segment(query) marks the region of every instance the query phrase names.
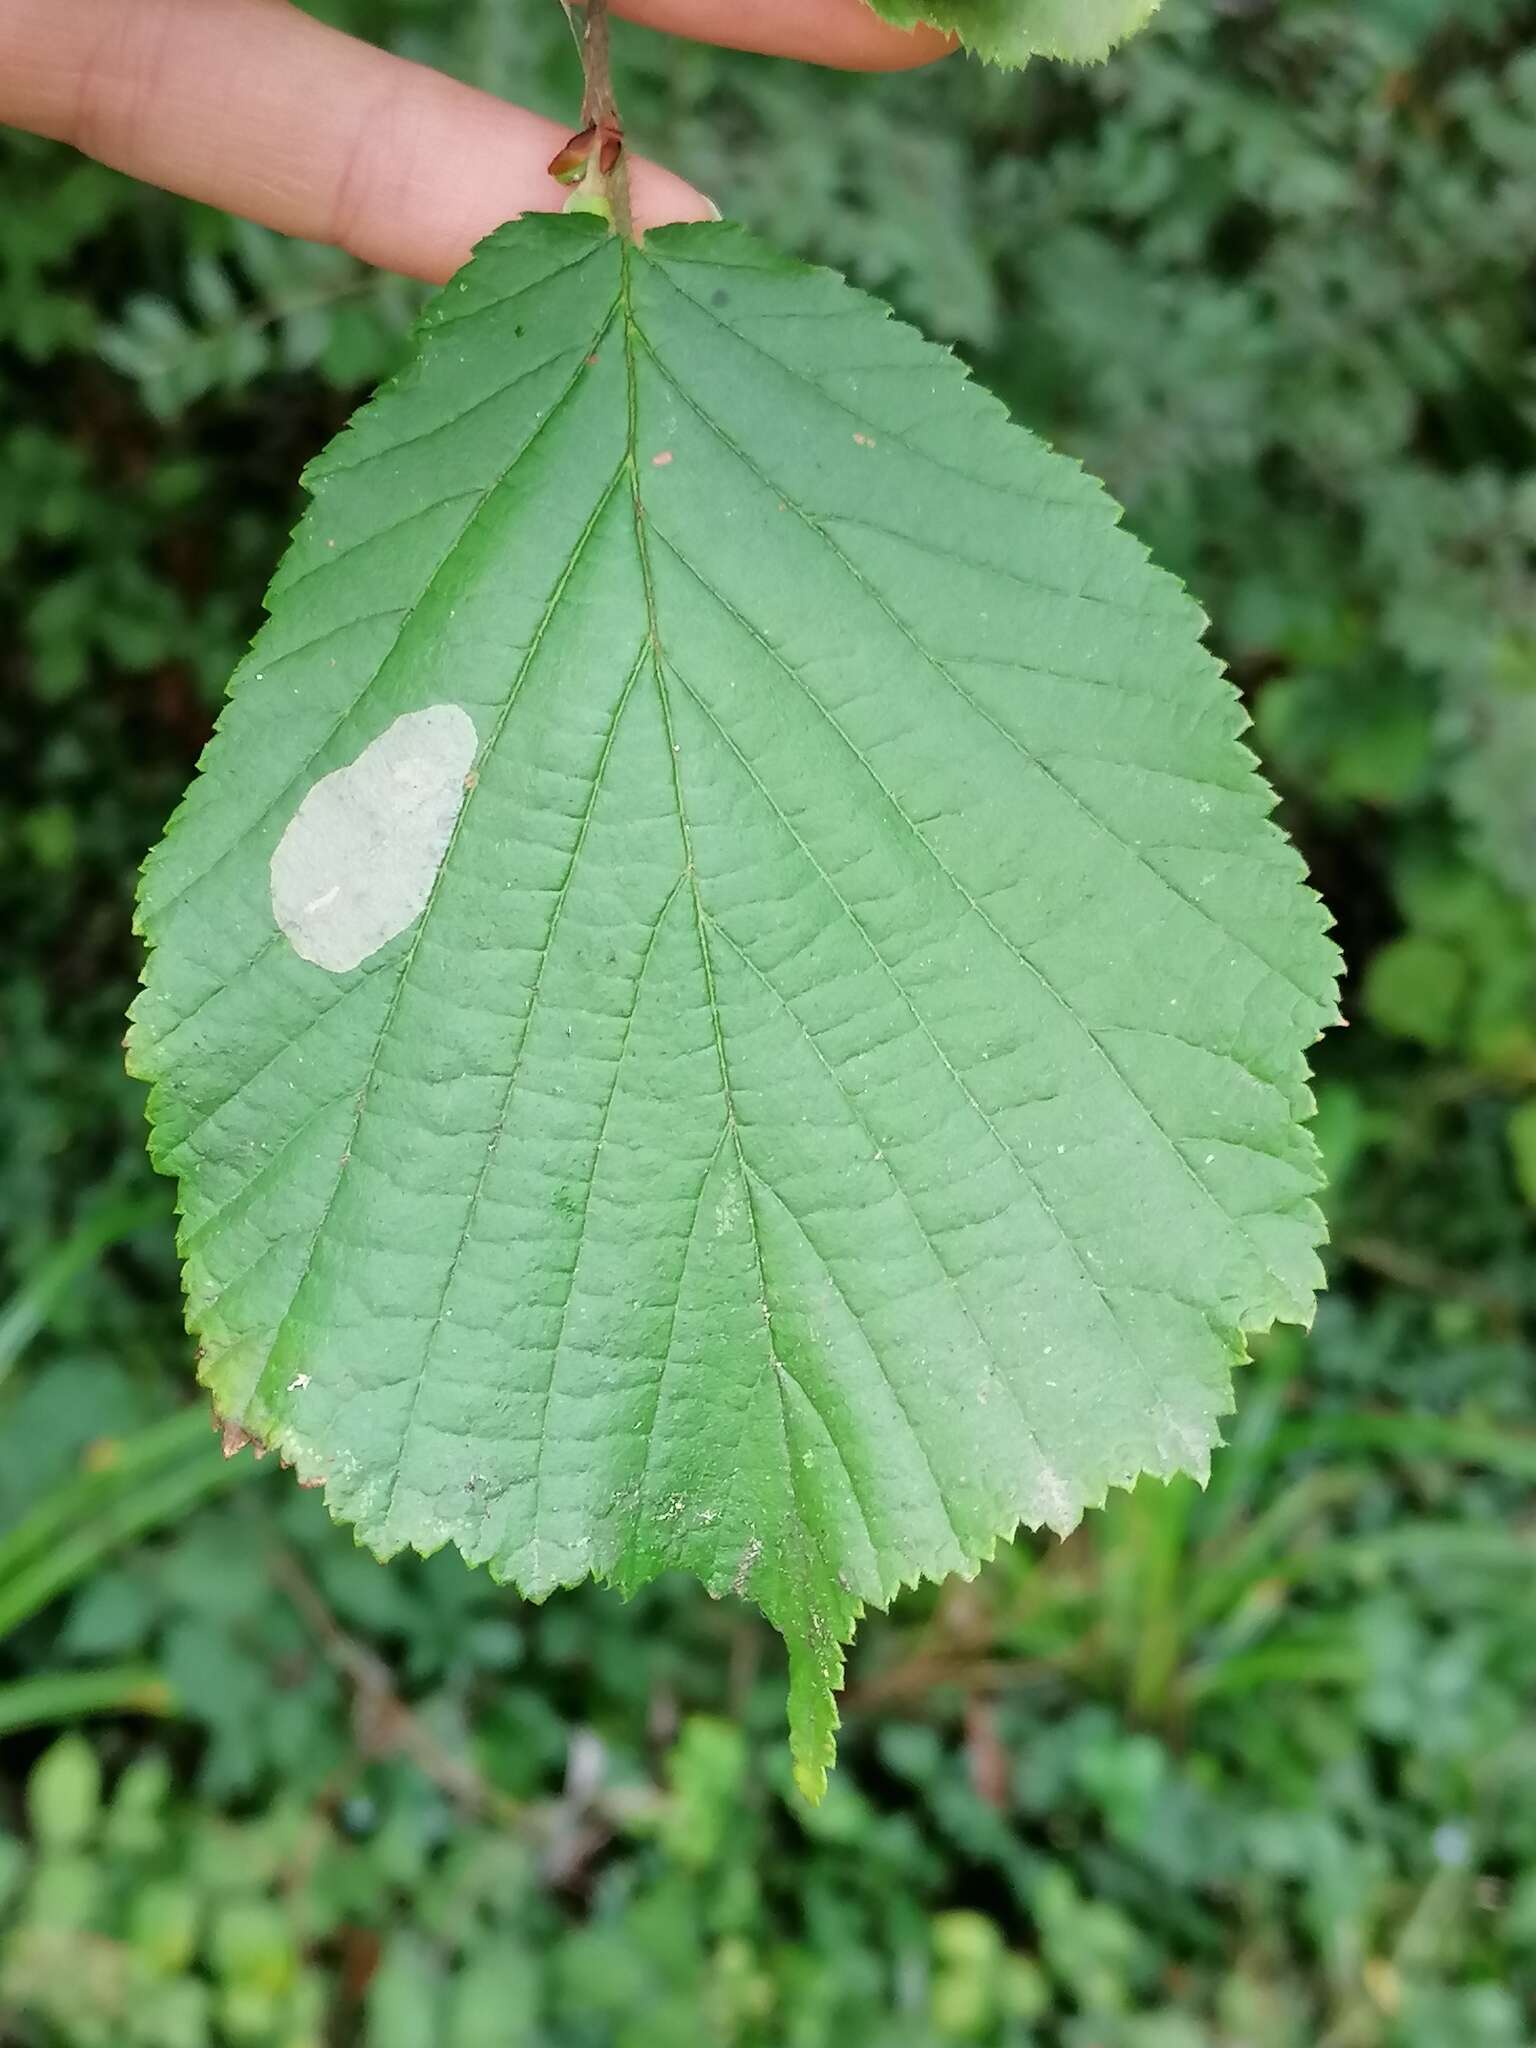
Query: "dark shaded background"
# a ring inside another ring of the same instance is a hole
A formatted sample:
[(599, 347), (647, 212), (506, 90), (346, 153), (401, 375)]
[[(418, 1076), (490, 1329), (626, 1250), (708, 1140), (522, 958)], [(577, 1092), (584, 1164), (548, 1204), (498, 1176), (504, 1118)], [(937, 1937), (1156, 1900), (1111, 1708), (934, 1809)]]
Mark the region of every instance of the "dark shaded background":
[[(840, 1774), (815, 1815), (789, 1791), (778, 1646), (753, 1617), (669, 1581), (629, 1606), (589, 1590), (531, 1610), (449, 1559), (376, 1568), (279, 1474), (215, 1455), (179, 1326), (167, 1188), (151, 1180), (117, 1046), (134, 977), (132, 875), (186, 779), (297, 509), (296, 472), (399, 353), (418, 292), (15, 138), (0, 145), (0, 798), (0, 1779), (0, 2040), (10, 2048), (693, 2048), (1529, 2048), (1536, 2039), (1536, 1354), (1536, 9), (1506, 0), (1168, 0), (1162, 26), (1101, 71), (996, 77), (971, 64), (877, 82), (622, 37), (625, 103), (637, 138), (779, 241), (846, 270), (963, 352), (1018, 413), (1106, 477), (1139, 533), (1200, 592), (1350, 959), (1349, 1028), (1322, 1049), (1319, 1130), (1333, 1172), (1331, 1288), (1310, 1339), (1282, 1333), (1250, 1368), (1210, 1492), (1144, 1485), (1061, 1546), (1020, 1542), (978, 1580), (908, 1597), (855, 1651)], [(574, 104), (570, 53), (553, 0), (336, 0), (329, 17), (551, 111)]]

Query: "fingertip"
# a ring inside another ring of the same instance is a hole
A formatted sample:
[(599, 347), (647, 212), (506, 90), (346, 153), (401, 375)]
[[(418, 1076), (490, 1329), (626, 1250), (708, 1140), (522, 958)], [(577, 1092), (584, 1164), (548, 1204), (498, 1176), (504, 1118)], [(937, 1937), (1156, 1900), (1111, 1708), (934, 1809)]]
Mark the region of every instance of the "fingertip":
[(714, 202), (672, 172), (648, 160), (630, 159), (630, 196), (635, 225), (638, 230), (676, 223), (719, 220), (722, 216)]
[(865, 0), (613, 0), (615, 11), (636, 22), (674, 35), (763, 54), (798, 58), (835, 68), (872, 71), (898, 71), (921, 67), (947, 55), (955, 47), (954, 39), (926, 26), (905, 30), (881, 18)]
[(878, 27), (884, 32), (877, 47), (879, 61), (866, 63), (859, 68), (893, 72), (923, 68), (953, 54), (958, 47), (958, 39), (922, 23), (908, 31), (892, 24), (879, 23)]

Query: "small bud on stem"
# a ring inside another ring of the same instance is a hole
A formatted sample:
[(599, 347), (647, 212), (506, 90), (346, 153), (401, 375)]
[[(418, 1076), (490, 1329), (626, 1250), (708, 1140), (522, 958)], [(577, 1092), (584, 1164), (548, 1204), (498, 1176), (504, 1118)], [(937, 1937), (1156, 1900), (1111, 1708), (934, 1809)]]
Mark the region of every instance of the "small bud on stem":
[(607, 0), (562, 0), (581, 54), (584, 81), (581, 116), (584, 125), (549, 163), (550, 174), (560, 182), (576, 187), (564, 211), (594, 213), (609, 220), (620, 234), (634, 237), (622, 125), (613, 96)]

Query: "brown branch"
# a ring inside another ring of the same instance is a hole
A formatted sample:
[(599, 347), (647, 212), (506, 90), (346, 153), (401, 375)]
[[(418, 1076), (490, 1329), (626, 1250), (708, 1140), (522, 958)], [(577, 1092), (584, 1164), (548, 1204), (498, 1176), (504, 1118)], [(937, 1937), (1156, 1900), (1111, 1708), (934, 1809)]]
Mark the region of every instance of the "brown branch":
[(577, 41), (583, 72), (581, 115), (583, 138), (590, 138), (586, 186), (608, 199), (616, 232), (633, 240), (634, 233), (622, 120), (617, 107), (612, 83), (609, 0), (561, 0)]
[(403, 1756), (470, 1815), (514, 1830), (537, 1849), (545, 1882), (564, 1888), (577, 1887), (609, 1840), (641, 1822), (652, 1825), (667, 1795), (646, 1789), (604, 1785), (605, 1751), (591, 1731), (572, 1731), (566, 1785), (557, 1799), (519, 1804), (487, 1781), (467, 1756), (443, 1744), (399, 1693), (387, 1663), (342, 1627), (295, 1552), (275, 1545), (268, 1559), (272, 1577), (292, 1603), (329, 1663), (352, 1688), (352, 1725), (360, 1758)]
[(1512, 1294), (1474, 1274), (1446, 1265), (1429, 1255), (1376, 1234), (1365, 1233), (1340, 1239), (1338, 1249), (1345, 1257), (1401, 1287), (1450, 1299), (1462, 1300), (1479, 1307), (1500, 1323), (1518, 1325), (1523, 1312), (1522, 1303)]
[(970, 1699), (988, 1699), (1015, 1689), (1057, 1681), (1071, 1675), (1071, 1663), (1040, 1658), (933, 1653), (913, 1655), (846, 1687), (839, 1700), (844, 1715), (912, 1712), (933, 1692), (956, 1689)]
[(295, 1555), (287, 1549), (274, 1549), (270, 1561), (272, 1576), (288, 1596), (328, 1660), (353, 1689), (353, 1727), (361, 1753), (370, 1757), (405, 1755), (434, 1784), (472, 1814), (511, 1825), (525, 1818), (519, 1806), (488, 1783), (468, 1759), (446, 1749), (397, 1691), (389, 1668), (375, 1653), (344, 1631)]

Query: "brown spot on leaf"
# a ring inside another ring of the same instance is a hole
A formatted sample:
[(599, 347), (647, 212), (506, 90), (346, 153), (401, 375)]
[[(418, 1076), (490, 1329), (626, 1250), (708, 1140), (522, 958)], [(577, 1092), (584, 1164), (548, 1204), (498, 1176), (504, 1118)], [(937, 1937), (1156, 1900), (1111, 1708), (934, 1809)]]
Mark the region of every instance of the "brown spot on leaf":
[(652, 466), (660, 468), (670, 465), (674, 458), (671, 450), (662, 450), (651, 458)]

